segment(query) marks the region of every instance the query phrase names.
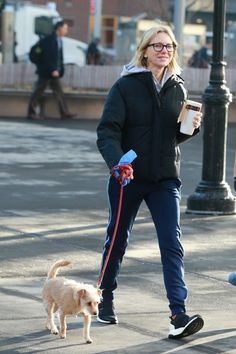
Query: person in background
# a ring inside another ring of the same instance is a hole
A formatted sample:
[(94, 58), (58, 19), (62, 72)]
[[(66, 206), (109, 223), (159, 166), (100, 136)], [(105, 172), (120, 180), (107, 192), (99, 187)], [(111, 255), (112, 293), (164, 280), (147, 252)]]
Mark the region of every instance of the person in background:
[(16, 33), (14, 30), (14, 40), (13, 55), (13, 61), (14, 63), (18, 63), (18, 58), (16, 54), (16, 48), (18, 44), (16, 38)]
[(211, 42), (206, 42), (206, 45), (202, 46), (199, 50), (195, 51), (192, 56), (189, 60), (188, 62), (188, 66), (198, 68), (205, 68), (203, 69), (209, 68), (209, 64), (211, 60), (212, 54), (212, 46)]
[(100, 44), (100, 40), (99, 38), (95, 38), (88, 46), (86, 54), (86, 64), (89, 65), (100, 65), (101, 63), (101, 56), (100, 52), (98, 48), (99, 42)]
[[(110, 324), (119, 323), (114, 304), (114, 292), (117, 287), (117, 279), (125, 252), (128, 245), (132, 227), (142, 201), (145, 202), (151, 214), (156, 230), (159, 244), (164, 280), (170, 311), (170, 321), (169, 338), (179, 338), (194, 334), (203, 327), (204, 321), (200, 315), (187, 316), (185, 304), (188, 292), (184, 278), (184, 251), (181, 243), (180, 210), (181, 183), (180, 176), (180, 154), (179, 145), (198, 133), (202, 116), (202, 112), (196, 112), (193, 124), (195, 129), (192, 136), (181, 133), (178, 118), (184, 102), (187, 96), (183, 81), (180, 75), (180, 68), (177, 62), (177, 43), (173, 33), (168, 27), (161, 26), (150, 29), (143, 34), (132, 62), (124, 67), (120, 78), (112, 87), (107, 97), (100, 123), (97, 128), (97, 142), (98, 148), (110, 170), (114, 172), (114, 168), (118, 163), (123, 155), (132, 149), (138, 155), (133, 163), (120, 168), (122, 176), (129, 176), (130, 183), (125, 186), (123, 192), (123, 200), (118, 229), (110, 257), (104, 272), (100, 287), (103, 291), (102, 300), (97, 318), (99, 322)], [(109, 179), (108, 189), (109, 207), (109, 221), (102, 259), (101, 271), (108, 252), (116, 222), (120, 191), (120, 184), (113, 172)]]
[(41, 43), (42, 51), (42, 57), (39, 64), (37, 66), (37, 71), (38, 79), (30, 99), (28, 107), (28, 114), (27, 118), (31, 120), (40, 120), (45, 118), (36, 113), (36, 110), (38, 105), (41, 97), (48, 86), (51, 88), (57, 100), (61, 117), (61, 119), (70, 119), (76, 117), (76, 115), (70, 113), (65, 99), (62, 87), (60, 80), (64, 73), (63, 54), (62, 37), (68, 34), (68, 26), (66, 22), (62, 21), (55, 24), (54, 30), (51, 34), (43, 39)]

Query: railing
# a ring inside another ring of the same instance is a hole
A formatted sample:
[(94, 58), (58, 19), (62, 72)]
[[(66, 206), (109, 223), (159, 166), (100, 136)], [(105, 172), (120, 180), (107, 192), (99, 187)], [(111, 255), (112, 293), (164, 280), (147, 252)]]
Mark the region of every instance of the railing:
[[(120, 66), (86, 66), (82, 67), (72, 66), (66, 66), (66, 71), (63, 80), (64, 85), (66, 90), (81, 91), (107, 91), (120, 76), (121, 68)], [(21, 90), (31, 90), (32, 86), (36, 79), (35, 70), (35, 66), (31, 64), (18, 63), (14, 64), (4, 64), (0, 65), (0, 90), (8, 89)], [(185, 79), (185, 85), (189, 92), (202, 94), (208, 85), (209, 79), (210, 69), (184, 68), (183, 72), (181, 76)], [(236, 69), (226, 69), (226, 77), (227, 85), (234, 94), (236, 91)]]

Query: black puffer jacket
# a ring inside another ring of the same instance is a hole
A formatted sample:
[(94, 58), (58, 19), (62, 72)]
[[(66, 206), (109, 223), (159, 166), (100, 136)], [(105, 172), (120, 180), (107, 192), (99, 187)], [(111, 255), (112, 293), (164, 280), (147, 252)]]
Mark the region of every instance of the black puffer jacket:
[[(134, 169), (134, 175), (135, 179), (142, 179), (156, 181), (163, 179), (179, 177), (180, 163), (180, 153), (178, 144), (192, 137), (179, 132), (179, 124), (177, 120), (184, 101), (186, 98), (186, 92), (183, 86), (183, 81), (179, 76), (173, 75), (169, 78), (158, 93), (154, 85), (151, 72), (141, 72), (120, 78), (114, 85), (110, 91), (106, 101), (102, 117), (97, 129), (98, 138), (97, 143), (99, 149), (105, 161), (110, 169), (117, 164), (122, 155), (132, 148), (136, 152), (137, 157), (132, 164)], [(196, 128), (194, 135), (199, 131)]]

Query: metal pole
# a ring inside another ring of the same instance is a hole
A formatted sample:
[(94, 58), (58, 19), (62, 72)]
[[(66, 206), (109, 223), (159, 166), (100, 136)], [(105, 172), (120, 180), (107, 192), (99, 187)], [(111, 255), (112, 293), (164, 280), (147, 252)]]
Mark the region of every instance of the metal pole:
[(94, 34), (94, 38), (101, 38), (101, 24), (102, 6), (102, 0), (96, 0), (95, 3), (95, 17)]
[(11, 63), (13, 62), (14, 42), (14, 15), (15, 17), (14, 11), (14, 7), (11, 5), (6, 5), (2, 13), (2, 59), (3, 63)]
[(175, 0), (174, 3), (174, 30), (175, 36), (179, 45), (180, 51), (178, 52), (180, 64), (183, 65), (183, 30), (185, 22), (185, 18), (186, 2), (185, 0)]
[(195, 193), (189, 196), (187, 203), (187, 213), (210, 214), (234, 214), (236, 211), (235, 199), (232, 194), (229, 186), (225, 181), (226, 142), (227, 134), (227, 126), (228, 108), (229, 104), (232, 100), (232, 96), (226, 84), (225, 75), (225, 68), (226, 64), (223, 60), (225, 21), (225, 0), (214, 0), (213, 29), (213, 55), (211, 65), (211, 69), (209, 85), (206, 89), (203, 95), (203, 100), (205, 104), (205, 112), (203, 121), (204, 125), (203, 144), (203, 157), (202, 180), (197, 187)]

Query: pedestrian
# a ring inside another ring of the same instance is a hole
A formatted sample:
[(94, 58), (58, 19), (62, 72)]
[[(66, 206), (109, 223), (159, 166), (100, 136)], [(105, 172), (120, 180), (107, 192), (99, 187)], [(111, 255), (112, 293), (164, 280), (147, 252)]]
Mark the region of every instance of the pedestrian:
[(212, 46), (210, 42), (207, 42), (206, 45), (202, 46), (199, 50), (195, 51), (192, 56), (189, 60), (188, 62), (188, 66), (198, 68), (205, 68), (203, 69), (209, 68), (209, 64), (211, 60), (212, 49), (211, 48)]
[[(198, 315), (189, 317), (186, 313), (185, 303), (188, 291), (184, 279), (183, 248), (180, 241), (181, 234), (180, 223), (180, 197), (181, 181), (179, 177), (180, 161), (180, 155), (179, 144), (193, 137), (180, 133), (180, 124), (177, 119), (187, 95), (183, 83), (183, 79), (179, 76), (180, 68), (177, 62), (177, 43), (173, 33), (168, 27), (163, 26), (150, 29), (144, 33), (139, 43), (133, 59), (130, 64), (124, 66), (121, 76), (111, 89), (106, 100), (101, 120), (97, 129), (97, 145), (110, 171), (117, 164), (123, 154), (133, 149), (137, 156), (133, 163), (121, 171), (123, 176), (127, 175), (131, 176), (130, 183), (124, 187), (123, 200), (118, 229), (109, 260), (102, 279), (100, 287), (103, 291), (103, 297), (99, 308), (98, 321), (109, 324), (114, 324), (118, 322), (114, 304), (114, 292), (117, 287), (117, 278), (125, 251), (129, 241), (132, 226), (142, 201), (145, 201), (150, 212), (155, 226), (159, 243), (165, 286), (171, 312), (169, 338), (179, 338), (193, 334), (201, 329), (204, 323), (202, 317)], [(102, 268), (108, 252), (116, 221), (120, 189), (120, 185), (113, 172), (110, 177), (108, 187), (109, 209), (109, 221), (102, 259)], [(194, 135), (198, 134), (202, 113), (196, 112), (194, 123)]]
[(99, 38), (95, 38), (88, 46), (86, 54), (86, 64), (91, 65), (99, 65), (101, 62), (101, 56), (100, 51), (98, 47), (99, 42), (100, 44), (100, 40)]
[(61, 117), (61, 119), (67, 119), (74, 118), (76, 115), (71, 114), (68, 109), (67, 103), (66, 103), (62, 87), (60, 80), (64, 73), (63, 54), (62, 37), (68, 34), (68, 27), (67, 23), (62, 20), (62, 21), (57, 22), (52, 33), (40, 41), (41, 49), (41, 54), (40, 61), (37, 65), (37, 71), (38, 79), (30, 99), (28, 107), (28, 119), (33, 120), (40, 120), (45, 118), (38, 114), (37, 114), (36, 110), (42, 95), (47, 87), (49, 86), (52, 90), (57, 100)]

